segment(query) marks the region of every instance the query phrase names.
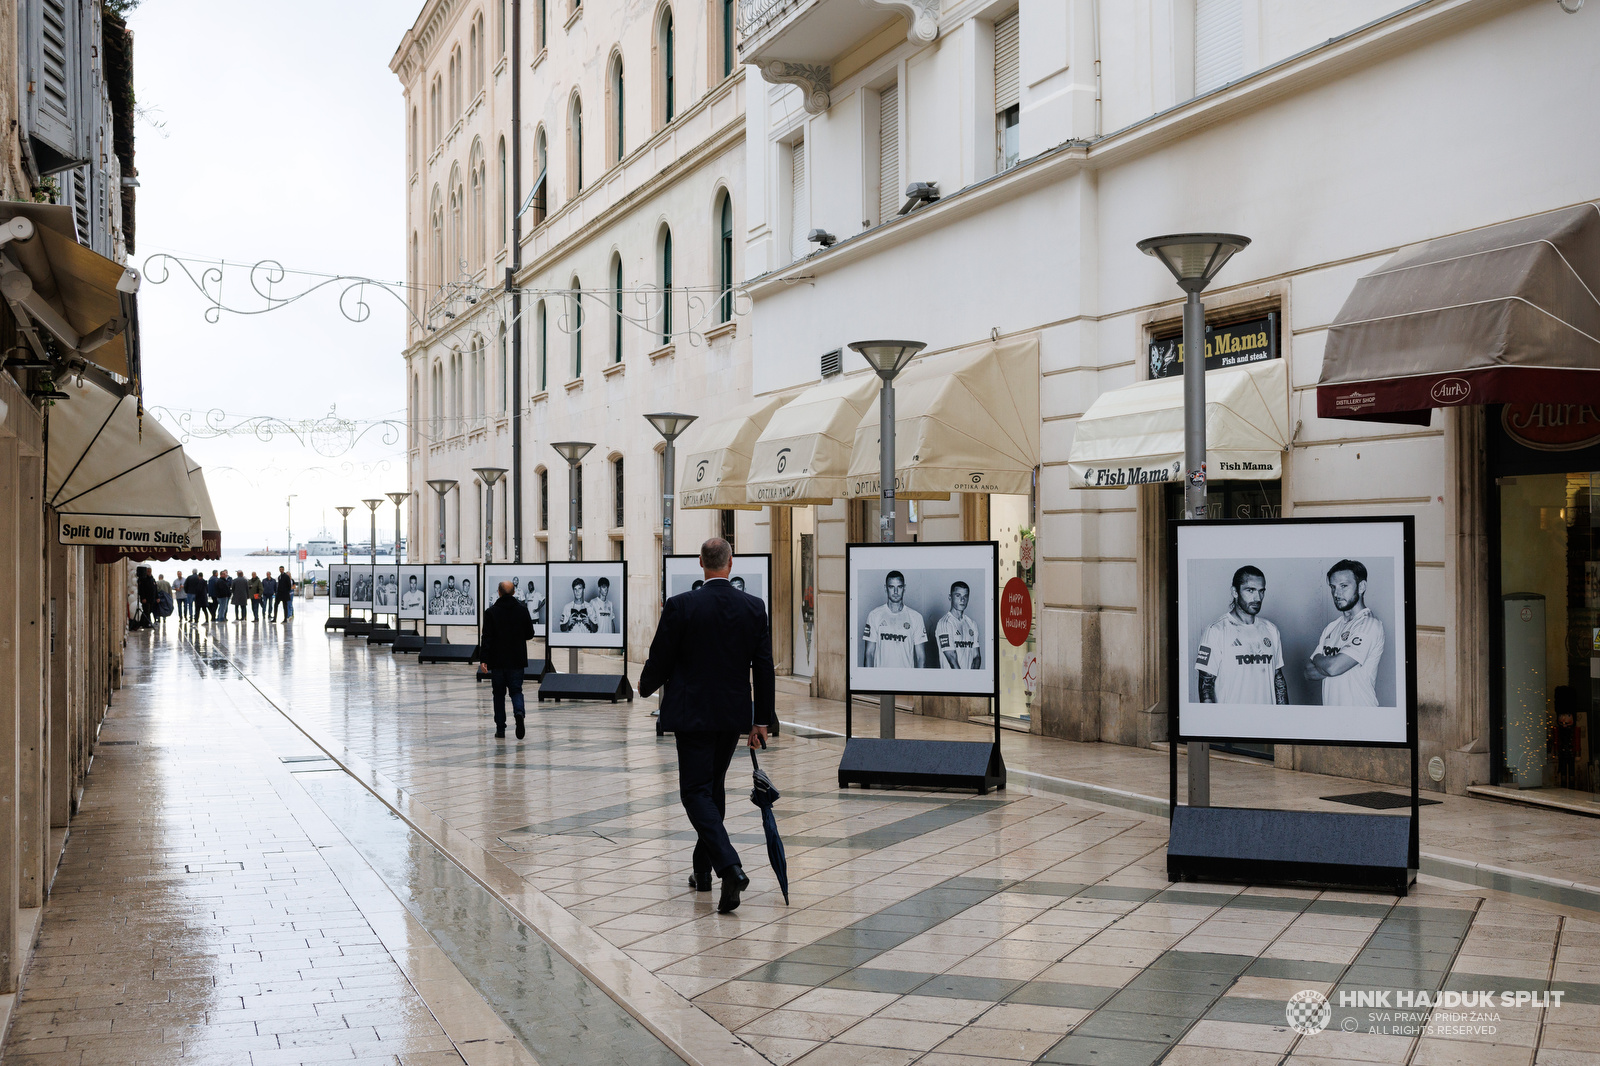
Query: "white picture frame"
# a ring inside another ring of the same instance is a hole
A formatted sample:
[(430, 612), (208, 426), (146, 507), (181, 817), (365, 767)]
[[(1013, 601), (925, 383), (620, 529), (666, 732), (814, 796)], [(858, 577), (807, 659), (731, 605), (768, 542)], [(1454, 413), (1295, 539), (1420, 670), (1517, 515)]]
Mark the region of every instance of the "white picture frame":
[(402, 564), (397, 567), (400, 592), (398, 618), (402, 620), (425, 621), (426, 600), (425, 564)]
[[(547, 563), (550, 612), (546, 638), (547, 647), (625, 649), (627, 629), (627, 569), (625, 560), (604, 561), (568, 561)], [(581, 593), (576, 582), (582, 582)]]
[(330, 564), (327, 569), (329, 602), (332, 607), (340, 605), (349, 606), (351, 601), (351, 569), (350, 564)]
[(486, 607), (498, 598), (498, 586), (502, 580), (511, 580), (517, 583), (517, 597), (528, 609), (533, 623), (534, 635), (541, 638), (546, 636), (549, 610), (548, 595), (548, 576), (545, 564), (525, 564), (498, 563), (485, 565), (483, 569), (483, 587)]
[(373, 596), (373, 615), (380, 617), (398, 617), (398, 600), (399, 596), (398, 567), (393, 564), (378, 564), (374, 569)]
[(371, 564), (350, 564), (350, 593), (349, 604), (352, 610), (362, 610), (370, 612), (374, 610), (374, 599), (373, 592), (375, 567)]
[[(734, 554), (729, 579), (735, 586), (761, 600), (767, 611), (769, 624), (772, 617), (771, 554)], [(698, 555), (674, 555), (665, 557), (663, 573), (663, 601), (692, 590), (704, 581), (704, 570), (700, 565)]]
[(426, 564), (424, 577), (425, 591), (425, 625), (478, 627), (480, 619), (479, 570), (477, 564)]

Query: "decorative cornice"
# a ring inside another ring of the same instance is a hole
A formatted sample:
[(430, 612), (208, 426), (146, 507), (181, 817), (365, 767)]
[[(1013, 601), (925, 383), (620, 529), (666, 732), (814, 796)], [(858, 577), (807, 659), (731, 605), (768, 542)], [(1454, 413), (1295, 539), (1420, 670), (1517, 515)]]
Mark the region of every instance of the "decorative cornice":
[(773, 84), (793, 84), (801, 87), (804, 91), (803, 105), (806, 112), (813, 115), (825, 113), (830, 106), (831, 67), (827, 65), (799, 64), (781, 60), (770, 60), (760, 64), (759, 69), (764, 80)]
[(939, 0), (860, 0), (864, 6), (892, 11), (905, 16), (909, 23), (907, 38), (913, 44), (925, 45), (937, 39), (939, 32)]

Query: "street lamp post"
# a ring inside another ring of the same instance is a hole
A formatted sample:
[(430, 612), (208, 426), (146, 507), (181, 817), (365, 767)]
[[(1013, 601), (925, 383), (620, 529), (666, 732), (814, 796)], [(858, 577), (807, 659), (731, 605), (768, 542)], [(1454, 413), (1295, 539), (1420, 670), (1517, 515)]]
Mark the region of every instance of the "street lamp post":
[[(348, 514), (354, 510), (353, 506), (339, 506), (335, 508), (342, 515), (342, 561), (348, 567), (349, 552), (348, 531)], [(350, 607), (348, 601), (344, 606), (344, 618), (350, 618)], [(330, 572), (329, 591), (330, 600), (333, 593), (333, 584)]]
[[(550, 445), (569, 463), (569, 561), (577, 561), (578, 533), (580, 520), (578, 500), (581, 471), (580, 465), (582, 460), (595, 445), (589, 442), (563, 441)], [(576, 675), (579, 671), (579, 650), (573, 647), (569, 652), (569, 673)]]
[(479, 467), (474, 469), (474, 473), (482, 480), (486, 487), (484, 547), (484, 563), (493, 563), (493, 504), (494, 486), (508, 471), (504, 468)]
[(370, 591), (373, 606), (369, 611), (369, 619), (375, 626), (376, 609), (376, 511), (384, 501), (380, 498), (369, 498), (362, 501), (369, 508), (370, 526), (369, 555), (372, 583)]
[(433, 479), (426, 482), (436, 493), (438, 504), (438, 562), (443, 563), (447, 562), (447, 537), (444, 500), (446, 495), (457, 485), (457, 481), (453, 479)]
[[(292, 568), (295, 558), (295, 552), (293, 548), (292, 529), (292, 501), (296, 494), (289, 494), (286, 498), (286, 553), (287, 561)], [(303, 566), (302, 568), (302, 579), (303, 577)]]
[[(1182, 350), (1184, 393), (1185, 448), (1184, 517), (1195, 521), (1207, 518), (1205, 359), (1205, 317), (1200, 295), (1230, 258), (1250, 244), (1249, 237), (1224, 233), (1190, 233), (1154, 237), (1138, 242), (1138, 249), (1163, 261), (1186, 295), (1183, 317)], [(1209, 807), (1209, 743), (1192, 742), (1187, 745), (1187, 777), (1189, 806)]]
[(396, 508), (395, 515), (395, 536), (393, 549), (397, 566), (402, 562), (400, 551), (402, 536), (401, 505), (410, 497), (410, 492), (390, 492), (385, 494)]
[[(850, 343), (849, 347), (864, 357), (881, 379), (880, 394), (880, 542), (893, 543), (896, 537), (895, 489), (895, 412), (893, 379), (926, 344), (922, 342), (901, 340), (871, 340)], [(880, 739), (895, 739), (895, 697), (891, 695), (880, 696)]]
[(663, 556), (670, 556), (674, 550), (675, 474), (675, 441), (698, 416), (678, 413), (655, 413), (644, 415), (665, 441), (663, 460), (664, 470), (664, 481), (662, 492)]

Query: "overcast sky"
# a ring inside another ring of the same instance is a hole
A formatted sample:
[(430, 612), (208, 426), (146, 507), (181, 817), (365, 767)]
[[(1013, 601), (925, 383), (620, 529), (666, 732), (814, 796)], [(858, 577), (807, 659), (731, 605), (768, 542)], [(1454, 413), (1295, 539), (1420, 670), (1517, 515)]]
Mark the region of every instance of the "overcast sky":
[[(289, 270), (404, 280), (403, 110), (400, 84), (387, 65), (420, 6), (420, 0), (275, 0), (270, 4), (185, 0), (144, 0), (128, 19), (134, 32), (137, 99), (145, 118), (136, 128), (137, 236), (132, 262), (147, 273), (140, 297), (146, 408), (192, 412), (195, 425), (216, 408), (230, 425), (256, 415), (296, 420), (320, 418), (335, 404), (341, 417), (366, 421), (404, 418), (404, 308), (381, 290), (366, 292), (371, 318), (357, 325), (340, 314), (340, 286), (328, 286), (285, 308), (254, 316), (223, 312), (217, 324), (206, 322), (207, 300), (176, 267), (163, 285), (157, 253), (246, 264), (274, 258)], [(205, 439), (193, 433), (185, 448), (204, 468), (228, 548), (284, 546), (286, 496), (293, 492), (293, 537), (303, 541), (324, 526), (338, 533), (337, 504), (356, 504), (367, 528), (359, 499), (405, 488), (403, 437), (385, 445), (381, 428), (369, 432), (353, 452), (325, 438), (318, 449), (282, 432), (268, 443), (246, 435)], [(247, 266), (226, 268), (221, 288), (222, 303), (245, 310), (261, 309)], [(318, 280), (288, 276), (280, 295), (300, 293)], [(379, 512), (379, 529), (393, 531), (393, 509), (387, 502)]]

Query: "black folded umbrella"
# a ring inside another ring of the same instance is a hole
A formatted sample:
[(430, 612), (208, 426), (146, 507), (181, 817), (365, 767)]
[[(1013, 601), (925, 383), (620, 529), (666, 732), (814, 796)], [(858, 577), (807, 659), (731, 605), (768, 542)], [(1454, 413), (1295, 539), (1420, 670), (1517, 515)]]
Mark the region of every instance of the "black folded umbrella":
[(786, 904), (789, 900), (787, 865), (784, 847), (777, 828), (773, 806), (780, 796), (765, 771), (760, 768), (755, 751), (752, 747), (750, 754), (754, 770), (751, 802), (761, 809), (769, 863), (777, 879)]

